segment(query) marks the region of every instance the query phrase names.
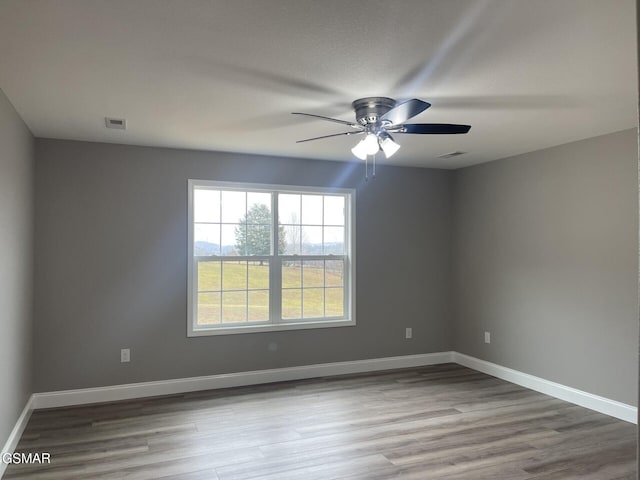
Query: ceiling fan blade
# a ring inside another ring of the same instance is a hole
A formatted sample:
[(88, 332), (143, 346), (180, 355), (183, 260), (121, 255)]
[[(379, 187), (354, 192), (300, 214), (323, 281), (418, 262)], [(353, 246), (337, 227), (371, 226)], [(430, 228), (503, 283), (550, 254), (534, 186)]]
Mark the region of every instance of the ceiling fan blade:
[(363, 130), (359, 131), (355, 131), (343, 132), (341, 133), (322, 136), (310, 138), (302, 140), (296, 141), (296, 143), (302, 143), (320, 139), (322, 139), (339, 136), (350, 135), (356, 135), (366, 133), (364, 132), (366, 131)]
[(414, 98), (400, 104), (390, 110), (380, 118), (383, 121), (389, 121), (394, 125), (399, 124), (419, 114), (430, 107), (430, 103)]
[(292, 112), (293, 115), (302, 115), (316, 118), (346, 125), (356, 128), (361, 128), (360, 125), (359, 125), (355, 123), (342, 120), (324, 116), (306, 113), (298, 112)]
[(470, 130), (471, 126), (467, 125), (453, 124), (442, 124), (433, 123), (429, 124), (410, 124), (400, 125), (398, 130), (392, 129), (391, 131), (397, 133), (420, 134), (465, 134)]

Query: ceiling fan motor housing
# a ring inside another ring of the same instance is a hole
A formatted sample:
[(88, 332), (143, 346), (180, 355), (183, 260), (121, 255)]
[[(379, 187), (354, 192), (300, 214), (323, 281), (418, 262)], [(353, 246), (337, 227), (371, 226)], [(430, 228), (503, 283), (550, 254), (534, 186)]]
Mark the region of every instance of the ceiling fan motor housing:
[(352, 104), (355, 111), (357, 123), (363, 126), (374, 126), (380, 123), (380, 117), (396, 106), (396, 100), (386, 97), (368, 97), (356, 100)]

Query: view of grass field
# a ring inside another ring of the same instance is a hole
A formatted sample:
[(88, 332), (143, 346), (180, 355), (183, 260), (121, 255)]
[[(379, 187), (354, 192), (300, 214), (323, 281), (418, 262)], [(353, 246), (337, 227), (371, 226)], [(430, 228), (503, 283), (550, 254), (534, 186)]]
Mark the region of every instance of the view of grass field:
[[(249, 321), (264, 321), (269, 319), (269, 262), (249, 261), (199, 261), (198, 266), (198, 325), (242, 322)], [(285, 262), (282, 267), (282, 319), (288, 319), (328, 317), (342, 316), (344, 311), (343, 290), (343, 263), (339, 260), (295, 261)]]

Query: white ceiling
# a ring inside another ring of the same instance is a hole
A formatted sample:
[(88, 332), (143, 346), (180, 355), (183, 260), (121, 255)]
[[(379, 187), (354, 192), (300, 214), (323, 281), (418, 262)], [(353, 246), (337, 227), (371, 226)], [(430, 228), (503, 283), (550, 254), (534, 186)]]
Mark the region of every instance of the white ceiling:
[[(432, 107), (412, 120), (417, 123), (460, 123), (473, 125), (468, 136), (397, 135), (402, 148), (388, 163), (404, 165), (456, 168), (637, 126), (637, 81), (635, 0), (90, 0), (0, 0), (0, 86), (33, 132), (41, 137), (266, 154), (350, 161), (354, 137), (342, 137), (301, 144), (295, 140), (345, 131), (341, 125), (289, 115), (294, 110), (354, 121), (350, 101), (366, 96), (417, 97), (432, 103)], [(127, 131), (105, 129), (104, 116), (127, 118)], [(436, 156), (458, 149), (468, 154), (444, 161)]]

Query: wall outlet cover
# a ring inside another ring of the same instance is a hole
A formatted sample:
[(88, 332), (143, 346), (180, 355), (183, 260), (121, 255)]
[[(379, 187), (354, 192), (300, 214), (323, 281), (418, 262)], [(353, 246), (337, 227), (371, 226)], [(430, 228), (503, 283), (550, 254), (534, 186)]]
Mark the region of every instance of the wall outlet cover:
[(124, 349), (121, 349), (121, 363), (125, 363), (130, 362), (130, 349), (128, 348)]

